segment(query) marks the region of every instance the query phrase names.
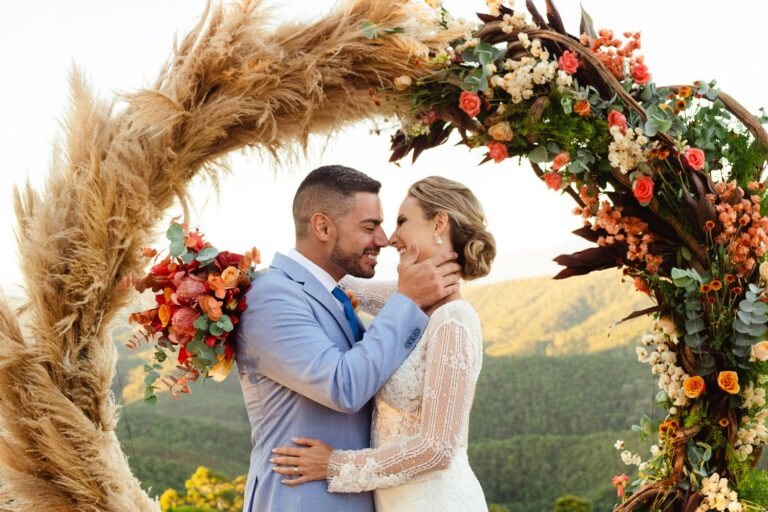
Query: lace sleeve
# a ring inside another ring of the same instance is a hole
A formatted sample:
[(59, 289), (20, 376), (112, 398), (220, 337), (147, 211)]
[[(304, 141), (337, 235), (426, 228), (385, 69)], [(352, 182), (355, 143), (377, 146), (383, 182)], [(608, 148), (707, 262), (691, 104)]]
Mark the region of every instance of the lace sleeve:
[(417, 475), (447, 468), (452, 461), (462, 439), (462, 428), (466, 428), (483, 350), (474, 346), (464, 326), (453, 319), (438, 328), (434, 336), (421, 342), (428, 342), (425, 379), (420, 426), (418, 433), (395, 444), (382, 446), (377, 448), (352, 451), (333, 451), (328, 464), (328, 488), (330, 492), (360, 492), (401, 485)]
[(377, 315), (392, 294), (397, 291), (397, 281), (376, 281), (368, 279), (356, 278), (350, 276), (346, 276), (340, 281), (339, 285), (345, 290), (350, 290), (360, 302), (360, 308), (367, 313), (373, 315)]

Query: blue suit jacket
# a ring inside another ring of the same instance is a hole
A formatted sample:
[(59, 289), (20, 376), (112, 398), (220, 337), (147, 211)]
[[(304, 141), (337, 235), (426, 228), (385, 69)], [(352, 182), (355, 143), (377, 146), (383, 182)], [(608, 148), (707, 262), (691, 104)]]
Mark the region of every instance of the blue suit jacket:
[(369, 447), (371, 414), (370, 399), (406, 358), (426, 327), (428, 318), (415, 303), (397, 292), (392, 296), (358, 343), (354, 342), (349, 324), (338, 302), (307, 269), (286, 256), (277, 253), (269, 270), (255, 279), (247, 297), (248, 308), (242, 316), (237, 335), (236, 359), (252, 432), (253, 447), (245, 493), (245, 512), (374, 512), (372, 493), (348, 494), (328, 494), (326, 481), (316, 481), (294, 487), (281, 484), (282, 476), (273, 472), (269, 461), (273, 447), (293, 445), (290, 438), (300, 436), (318, 438), (339, 449), (360, 449)]

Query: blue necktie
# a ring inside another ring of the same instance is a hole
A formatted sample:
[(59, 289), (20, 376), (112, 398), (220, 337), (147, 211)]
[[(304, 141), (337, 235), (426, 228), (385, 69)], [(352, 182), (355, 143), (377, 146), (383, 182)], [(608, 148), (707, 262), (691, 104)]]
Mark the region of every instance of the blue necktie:
[(340, 301), (343, 306), (345, 316), (352, 330), (353, 337), (356, 342), (361, 340), (364, 330), (360, 324), (356, 315), (349, 297), (341, 288), (337, 287), (333, 289), (332, 293), (336, 299)]

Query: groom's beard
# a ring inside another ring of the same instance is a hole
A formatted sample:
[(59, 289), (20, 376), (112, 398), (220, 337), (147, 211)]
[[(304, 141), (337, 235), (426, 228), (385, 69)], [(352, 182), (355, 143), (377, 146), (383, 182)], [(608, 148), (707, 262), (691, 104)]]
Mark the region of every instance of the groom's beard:
[(345, 270), (346, 273), (354, 277), (369, 278), (373, 277), (375, 273), (375, 262), (368, 261), (367, 253), (379, 255), (379, 247), (369, 247), (358, 253), (344, 250), (337, 241), (333, 248), (330, 259), (333, 263)]

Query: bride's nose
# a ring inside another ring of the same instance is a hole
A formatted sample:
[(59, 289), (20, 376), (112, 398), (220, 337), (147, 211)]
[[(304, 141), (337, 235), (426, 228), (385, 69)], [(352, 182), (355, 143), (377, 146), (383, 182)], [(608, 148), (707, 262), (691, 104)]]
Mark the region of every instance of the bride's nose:
[(395, 246), (398, 241), (398, 229), (394, 229), (396, 230), (392, 233), (392, 235), (389, 239), (389, 246)]

